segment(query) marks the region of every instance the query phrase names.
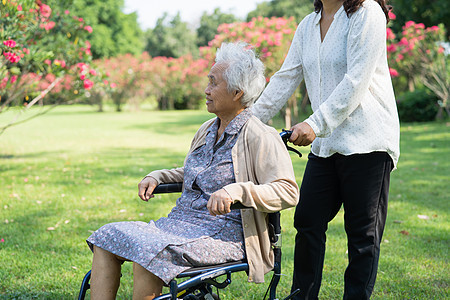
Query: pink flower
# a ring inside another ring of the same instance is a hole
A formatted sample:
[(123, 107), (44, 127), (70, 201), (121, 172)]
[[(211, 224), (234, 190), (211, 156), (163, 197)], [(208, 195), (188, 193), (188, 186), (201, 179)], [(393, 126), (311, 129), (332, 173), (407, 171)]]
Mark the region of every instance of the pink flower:
[(85, 26), (84, 29), (90, 33), (92, 33), (93, 30), (91, 26)]
[(392, 40), (395, 39), (395, 35), (392, 30), (391, 28), (387, 28), (386, 30), (387, 38), (388, 40)]
[(407, 39), (403, 37), (398, 44), (404, 46), (408, 45), (409, 44)]
[(84, 88), (87, 90), (91, 89), (92, 88), (94, 84), (91, 80), (87, 79), (85, 79), (83, 83)]
[(8, 41), (4, 41), (3, 44), (8, 47), (12, 48), (16, 47), (16, 42), (13, 40), (6, 40)]
[(13, 83), (17, 80), (18, 76), (17, 75), (13, 75), (11, 78), (11, 83)]
[(415, 22), (413, 21), (410, 21), (406, 22), (403, 28), (405, 28), (405, 29), (415, 25)]
[(50, 17), (52, 10), (49, 6), (45, 4), (41, 4), (39, 10), (40, 10), (40, 14), (46, 18)]
[(46, 63), (44, 64), (51, 65), (51, 60), (47, 59), (43, 62)]
[(118, 86), (114, 83), (111, 83), (110, 86), (111, 88), (115, 88)]
[(31, 53), (30, 52), (30, 50), (26, 48), (23, 48), (23, 52), (27, 54)]
[(67, 15), (70, 13), (69, 10), (65, 10), (64, 13)]
[(40, 28), (44, 28), (47, 32), (48, 31), (54, 28), (55, 24), (56, 26), (55, 22), (51, 21), (47, 23), (40, 24)]
[(433, 26), (429, 28), (431, 31), (439, 31), (439, 27), (437, 26)]
[(440, 54), (444, 52), (444, 48), (443, 47), (439, 47), (438, 52), (439, 54), (440, 52)]
[(394, 69), (390, 68), (389, 69), (390, 75), (393, 77), (398, 77), (399, 75), (398, 71)]
[(4, 238), (0, 239), (0, 243), (4, 243), (6, 241), (3, 239)]
[(22, 11), (23, 10), (21, 5), (18, 5), (17, 8), (18, 11)]
[(77, 63), (77, 67), (80, 69), (80, 73), (84, 71), (88, 68), (88, 65), (84, 63)]
[(395, 52), (397, 50), (397, 46), (395, 44), (391, 44), (393, 45), (390, 45), (387, 47), (387, 51), (390, 52)]
[(91, 75), (96, 76), (97, 74), (97, 72), (93, 69), (92, 68), (89, 72)]
[(18, 63), (16, 62), (20, 61), (20, 57), (15, 54), (16, 53), (8, 52), (4, 52), (4, 56), (12, 63)]
[(63, 60), (56, 60), (58, 59), (54, 60), (54, 64), (57, 65), (61, 66), (63, 69), (66, 65), (66, 62)]
[(81, 18), (78, 18), (78, 20), (79, 22), (83, 22), (84, 21), (83, 18), (79, 17)]
[(425, 27), (426, 26), (422, 23), (419, 23), (415, 25), (416, 28), (420, 28), (424, 29)]
[(80, 77), (81, 80), (83, 80), (87, 77), (83, 74), (81, 74)]
[(389, 11), (388, 15), (390, 20), (395, 20), (396, 19), (396, 15), (390, 11)]

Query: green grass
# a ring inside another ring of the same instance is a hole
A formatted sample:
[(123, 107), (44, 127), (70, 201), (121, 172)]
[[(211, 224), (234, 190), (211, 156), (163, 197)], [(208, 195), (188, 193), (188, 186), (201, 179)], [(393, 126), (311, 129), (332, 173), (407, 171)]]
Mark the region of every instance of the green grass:
[[(141, 202), (137, 195), (137, 184), (144, 175), (155, 169), (180, 166), (194, 133), (202, 122), (213, 116), (204, 111), (95, 113), (95, 108), (76, 106), (58, 108), (48, 114), (7, 130), (0, 138), (0, 239), (5, 239), (0, 244), (0, 299), (75, 299), (83, 276), (90, 268), (92, 256), (85, 242), (90, 233), (106, 223), (125, 220), (139, 220), (146, 221), (166, 215), (174, 204), (175, 196), (159, 195), (149, 203)], [(402, 125), (401, 146), (402, 153), (398, 168), (392, 175), (389, 211), (381, 252), (381, 257), (377, 282), (372, 299), (448, 299), (450, 276), (448, 260), (449, 232), (450, 125), (443, 123)], [(327, 248), (321, 293), (321, 299), (342, 299), (343, 275), (347, 261), (342, 210), (329, 226)], [(289, 293), (292, 270), (294, 234), (292, 223), (294, 209), (282, 212), (283, 240), (283, 276), (278, 291), (281, 298)], [(224, 299), (262, 299), (266, 285), (244, 284), (245, 276), (237, 276), (230, 287), (221, 293)], [(132, 271), (129, 263), (124, 265), (119, 299), (130, 299), (132, 292)], [(298, 182), (300, 183), (306, 160), (292, 156)], [(1, 114), (0, 123), (4, 121), (8, 115)], [(425, 215), (430, 219), (421, 219), (417, 215)]]

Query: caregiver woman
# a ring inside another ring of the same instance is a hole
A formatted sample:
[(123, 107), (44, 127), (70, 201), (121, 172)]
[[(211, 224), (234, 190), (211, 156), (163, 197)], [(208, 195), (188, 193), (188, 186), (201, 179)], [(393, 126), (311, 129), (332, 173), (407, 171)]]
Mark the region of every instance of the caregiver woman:
[(253, 107), (253, 113), (266, 123), (283, 106), (299, 84), (304, 78), (314, 113), (303, 122), (292, 127), (293, 133), (291, 140), (296, 145), (306, 146), (312, 143), (311, 150), (301, 186), (300, 201), (296, 209), (294, 225), (297, 230), (292, 290), (302, 289), (296, 299), (318, 299), (324, 259), (327, 226), (343, 204), (345, 213), (344, 218), (348, 244), (348, 266), (345, 272), (344, 299), (369, 299), (376, 279), (381, 239), (386, 220), (390, 172), (396, 165), (399, 155), (399, 124), (394, 95), (386, 56), (386, 27), (388, 12), (384, 0), (314, 0), (315, 11), (303, 19), (297, 29), (287, 56), (282, 67), (271, 79), (270, 83)]

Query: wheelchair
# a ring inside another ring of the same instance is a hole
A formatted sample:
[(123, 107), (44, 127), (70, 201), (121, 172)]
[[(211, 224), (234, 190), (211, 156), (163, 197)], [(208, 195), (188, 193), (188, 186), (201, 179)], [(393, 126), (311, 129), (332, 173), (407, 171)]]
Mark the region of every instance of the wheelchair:
[[(244, 260), (216, 265), (201, 267), (195, 267), (187, 270), (181, 273), (169, 283), (169, 293), (158, 296), (153, 300), (174, 300), (178, 299), (189, 300), (220, 300), (220, 296), (212, 291), (214, 286), (217, 290), (226, 288), (232, 281), (232, 274), (238, 272), (244, 272), (248, 273), (250, 267), (245, 259)], [(268, 213), (268, 232), (271, 244), (274, 254), (274, 266), (272, 272), (272, 277), (263, 299), (277, 300), (276, 290), (281, 277), (281, 250), (282, 242), (281, 237), (280, 212)], [(161, 184), (154, 189), (153, 194), (174, 193), (182, 191), (182, 183), (170, 183), (168, 184)], [(90, 284), (91, 270), (83, 278), (79, 294), (78, 300), (83, 300), (88, 289), (90, 289)], [(297, 153), (301, 158), (301, 153), (286, 144), (292, 132), (283, 129), (280, 135), (288, 150)], [(231, 206), (231, 209), (251, 209), (244, 206), (240, 203), (236, 203)], [(290, 299), (299, 293), (299, 288), (283, 299), (286, 300)], [(177, 279), (185, 280), (178, 284)], [(223, 279), (224, 275), (227, 278)]]

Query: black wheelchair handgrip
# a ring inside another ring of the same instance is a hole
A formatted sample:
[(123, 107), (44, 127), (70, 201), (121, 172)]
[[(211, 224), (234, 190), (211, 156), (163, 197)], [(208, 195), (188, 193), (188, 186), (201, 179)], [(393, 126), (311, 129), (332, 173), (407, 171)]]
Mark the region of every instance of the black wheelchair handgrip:
[(282, 132), (279, 134), (288, 151), (291, 151), (295, 153), (301, 158), (302, 156), (302, 154), (297, 150), (287, 144), (293, 132), (289, 130), (282, 129)]
[(231, 206), (232, 211), (233, 210), (240, 209), (246, 209), (250, 208), (245, 206), (240, 202), (235, 202), (237, 203), (233, 203)]
[(275, 234), (279, 234), (281, 233), (281, 229), (280, 218), (281, 214), (278, 212), (274, 213), (272, 213), (268, 214), (269, 221), (268, 223), (273, 225), (273, 229)]
[(183, 183), (179, 182), (180, 183), (173, 183), (161, 184), (156, 187), (153, 192), (153, 194), (173, 193), (181, 192), (182, 190)]

